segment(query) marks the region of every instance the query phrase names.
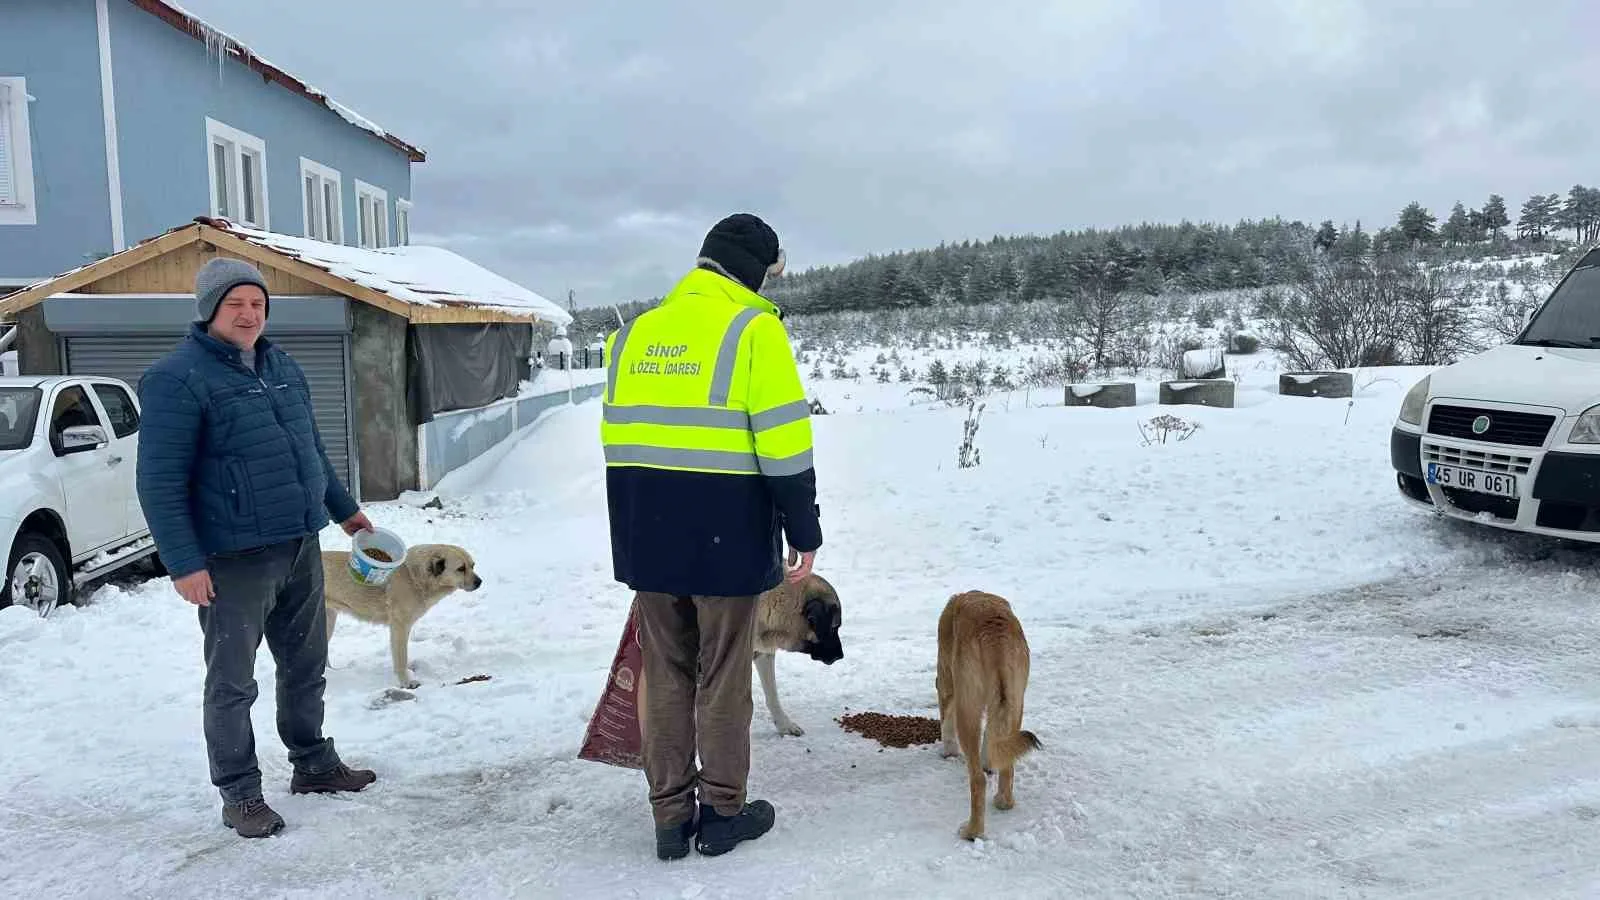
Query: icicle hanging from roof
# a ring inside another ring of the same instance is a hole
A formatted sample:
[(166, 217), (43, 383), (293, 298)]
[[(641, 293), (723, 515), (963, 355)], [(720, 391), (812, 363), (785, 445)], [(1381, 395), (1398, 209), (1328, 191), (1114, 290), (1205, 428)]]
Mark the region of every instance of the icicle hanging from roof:
[(223, 77), (226, 57), (233, 48), (233, 40), (228, 36), (196, 18), (195, 24), (203, 33), (208, 57), (215, 57), (217, 64), (219, 84)]

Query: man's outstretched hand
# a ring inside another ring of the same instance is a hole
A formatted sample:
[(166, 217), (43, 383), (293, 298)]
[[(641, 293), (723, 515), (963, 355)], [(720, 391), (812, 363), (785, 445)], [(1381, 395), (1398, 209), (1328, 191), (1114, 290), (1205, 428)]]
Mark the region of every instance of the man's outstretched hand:
[(797, 582), (803, 579), (811, 573), (814, 561), (815, 551), (800, 553), (791, 547), (788, 554), (788, 564), (787, 581), (791, 583)]
[(188, 602), (197, 606), (209, 606), (211, 600), (214, 596), (214, 588), (208, 570), (203, 569), (178, 578), (173, 581), (176, 591)]
[(355, 515), (341, 523), (342, 530), (349, 536), (353, 536), (362, 531), (371, 531), (375, 530), (373, 525), (364, 512), (358, 511)]

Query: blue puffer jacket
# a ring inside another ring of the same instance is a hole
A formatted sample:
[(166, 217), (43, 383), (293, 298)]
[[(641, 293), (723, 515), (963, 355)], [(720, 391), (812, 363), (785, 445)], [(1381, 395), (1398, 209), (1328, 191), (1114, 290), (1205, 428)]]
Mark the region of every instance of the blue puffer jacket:
[(172, 352), (145, 371), (138, 388), (142, 410), (137, 469), (138, 496), (162, 562), (174, 579), (206, 568), (207, 554), (241, 550), (298, 538), (353, 516), (360, 508), (334, 472), (316, 427), (305, 374), (289, 355), (263, 338), (256, 347), (258, 376), (243, 364), (238, 348), (210, 336), (200, 325), (193, 325), (187, 338)]

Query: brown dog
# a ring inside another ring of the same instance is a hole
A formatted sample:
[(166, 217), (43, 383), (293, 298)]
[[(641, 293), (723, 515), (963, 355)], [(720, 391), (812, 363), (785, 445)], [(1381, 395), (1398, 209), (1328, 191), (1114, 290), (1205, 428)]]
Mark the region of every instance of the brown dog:
[(464, 548), (448, 544), (419, 544), (409, 548), (404, 561), (384, 585), (374, 586), (356, 582), (348, 570), (350, 551), (324, 551), (322, 555), (327, 633), (331, 641), (338, 615), (345, 613), (362, 622), (388, 625), (393, 670), (399, 686), (409, 689), (419, 687), (419, 682), (411, 675), (408, 662), (409, 636), (416, 622), (439, 602), (457, 590), (476, 591), (483, 582), (475, 571), (475, 561)]
[(985, 592), (971, 591), (951, 596), (939, 619), (936, 678), (944, 756), (964, 755), (969, 776), (970, 816), (957, 832), (965, 841), (983, 837), (985, 824), (986, 771), (1000, 771), (995, 807), (1006, 811), (1014, 806), (1013, 784), (1015, 760), (1041, 745), (1034, 734), (1021, 728), (1031, 655), (1022, 627), (1005, 599)]

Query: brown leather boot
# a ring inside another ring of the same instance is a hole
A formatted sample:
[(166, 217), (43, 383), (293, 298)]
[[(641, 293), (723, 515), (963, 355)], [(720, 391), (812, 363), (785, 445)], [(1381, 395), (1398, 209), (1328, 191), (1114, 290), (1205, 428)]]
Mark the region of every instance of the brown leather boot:
[(271, 836), (284, 828), (285, 822), (281, 816), (268, 806), (262, 798), (253, 798), (238, 802), (225, 802), (223, 806), (223, 823), (242, 837), (251, 838), (261, 838)]
[(315, 774), (295, 771), (291, 780), (290, 791), (295, 794), (314, 793), (357, 792), (376, 781), (376, 774), (370, 770), (354, 770), (341, 763), (328, 772)]

